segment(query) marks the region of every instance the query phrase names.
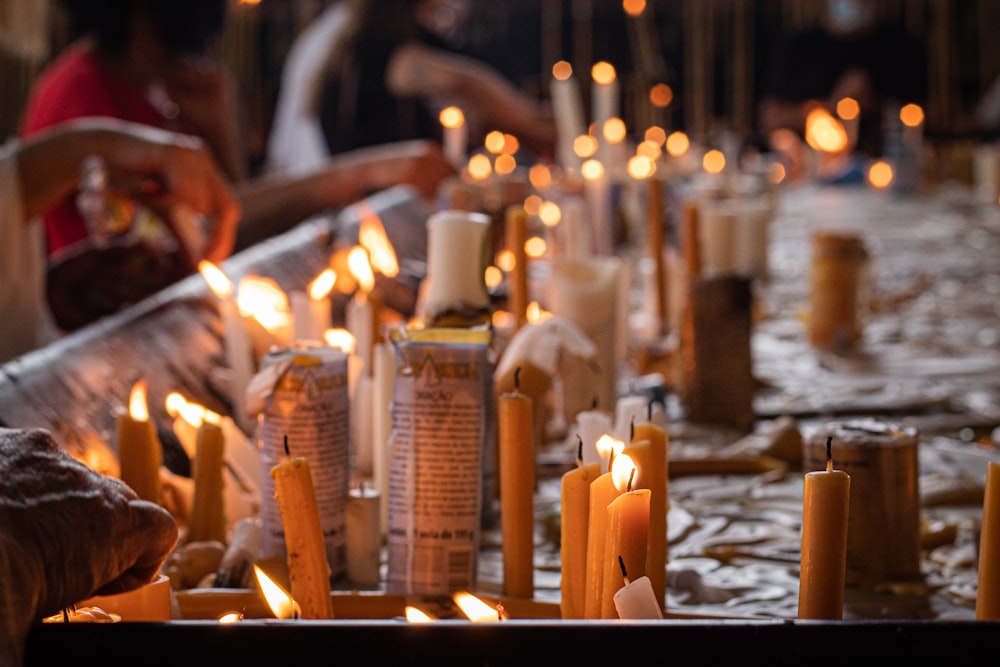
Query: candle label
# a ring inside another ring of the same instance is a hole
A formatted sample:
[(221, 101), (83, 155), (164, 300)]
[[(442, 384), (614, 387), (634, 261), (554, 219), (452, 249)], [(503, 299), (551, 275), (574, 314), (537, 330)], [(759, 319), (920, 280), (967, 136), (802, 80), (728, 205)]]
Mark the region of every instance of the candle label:
[(489, 355), (489, 334), (486, 330), (434, 329), (411, 332), (411, 338), (393, 340), (398, 364), (393, 390), (389, 480), (387, 589), (394, 594), (439, 594), (475, 587), (484, 484), (495, 484), (495, 459), (485, 455), (491, 451), (492, 364)]
[[(346, 557), (345, 512), (350, 470), (349, 449), (350, 444), (348, 374), (348, 355), (336, 348), (289, 348), (268, 353), (262, 365), (268, 368), (281, 368), (260, 417), (260, 441), (262, 470), (269, 471), (286, 458), (284, 446), (286, 436), (292, 456), (305, 458), (309, 461), (332, 580), (344, 575)], [(264, 535), (261, 551), (266, 556), (286, 556), (282, 518), (276, 498), (274, 480), (270, 474), (263, 474), (261, 517)]]

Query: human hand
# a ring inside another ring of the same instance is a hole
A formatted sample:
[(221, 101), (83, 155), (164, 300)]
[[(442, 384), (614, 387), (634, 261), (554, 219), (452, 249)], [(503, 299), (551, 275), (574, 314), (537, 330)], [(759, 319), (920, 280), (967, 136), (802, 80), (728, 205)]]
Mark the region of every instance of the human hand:
[(134, 589), (153, 580), (178, 540), (178, 526), (169, 512), (156, 504), (141, 499), (121, 480), (96, 473), (62, 449), (45, 429), (0, 429), (0, 562), (0, 648), (0, 663), (16, 664), (31, 624), (94, 594), (114, 594)]

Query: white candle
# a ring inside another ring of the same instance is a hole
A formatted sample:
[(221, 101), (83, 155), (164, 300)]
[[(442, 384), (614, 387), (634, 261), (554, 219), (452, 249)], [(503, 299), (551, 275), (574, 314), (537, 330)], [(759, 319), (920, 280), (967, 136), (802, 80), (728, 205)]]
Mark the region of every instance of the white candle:
[(445, 312), (473, 309), (487, 310), (491, 304), (485, 283), (485, 259), (488, 255), (491, 220), (485, 213), (447, 210), (434, 213), (427, 219), (427, 278), (428, 286), (424, 307), (424, 316), (429, 322)]
[(602, 136), (602, 128), (607, 120), (614, 117), (619, 117), (619, 86), (614, 66), (604, 60), (595, 64), (592, 68), (591, 73), (593, 81), (592, 90), (592, 120), (598, 141), (598, 156), (603, 162), (608, 163), (609, 152), (607, 143)]
[(614, 246), (614, 235), (612, 215), (611, 182), (604, 165), (600, 161), (591, 159), (584, 162), (581, 168), (584, 180), (585, 199), (589, 216), (589, 221), (591, 244), (594, 254), (604, 256), (613, 254)]
[(351, 398), (351, 423), (354, 463), (354, 471), (364, 477), (371, 477), (373, 473), (373, 456), (374, 452), (372, 435), (373, 419), (373, 385), (371, 376), (361, 373), (357, 378)]
[[(388, 343), (377, 343), (373, 350), (373, 376), (372, 417), (373, 421), (372, 434), (372, 467), (374, 487), (384, 499), (388, 496), (389, 472), (389, 444), (391, 429), (391, 407), (395, 374), (395, 356), (393, 346)], [(381, 503), (380, 522), (381, 532), (384, 537), (388, 524), (388, 503)]]
[(606, 461), (603, 461), (597, 447), (598, 440), (602, 435), (609, 434), (613, 431), (613, 421), (610, 414), (595, 408), (579, 412), (576, 417), (577, 434), (582, 442), (582, 455), (584, 465), (595, 463), (600, 464), (602, 470), (606, 472)]
[(359, 587), (373, 588), (378, 586), (380, 579), (379, 573), (382, 539), (380, 527), (381, 503), (381, 494), (371, 486), (363, 485), (350, 490), (345, 509), (346, 535), (346, 572), (348, 580)]
[(557, 130), (557, 147), (556, 156), (559, 165), (568, 170), (578, 170), (580, 165), (580, 160), (573, 149), (573, 142), (577, 136), (586, 133), (585, 123), (579, 84), (572, 72), (572, 66), (567, 61), (559, 61), (552, 67), (553, 78), (550, 85), (550, 91)]
[(442, 125), (443, 135), (443, 149), (445, 157), (452, 165), (459, 169), (464, 162), (467, 150), (467, 142), (468, 130), (462, 110), (455, 106), (448, 106), (439, 113), (439, 119)]
[(332, 326), (331, 309), (331, 303), (328, 295), (336, 282), (336, 273), (331, 269), (324, 269), (309, 285), (307, 291), (294, 291), (289, 294), (289, 298), (293, 321), (293, 339), (302, 341), (307, 340), (323, 342), (323, 333)]
[(613, 600), (619, 619), (663, 619), (663, 613), (658, 603), (649, 578), (644, 575), (633, 581), (628, 578), (623, 561), (619, 556), (619, 563), (625, 585), (614, 593)]

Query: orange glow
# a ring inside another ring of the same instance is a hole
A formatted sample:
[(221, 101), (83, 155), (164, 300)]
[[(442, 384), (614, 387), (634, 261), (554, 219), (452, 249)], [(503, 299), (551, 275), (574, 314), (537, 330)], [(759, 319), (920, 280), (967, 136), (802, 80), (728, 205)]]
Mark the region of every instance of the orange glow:
[(650, 102), (654, 107), (661, 108), (665, 108), (672, 102), (673, 96), (673, 92), (671, 87), (664, 83), (657, 83), (650, 89), (649, 98)]
[(496, 608), (470, 593), (463, 591), (458, 591), (453, 594), (453, 599), (455, 603), (466, 617), (473, 622), (498, 622), (501, 618), (501, 612)]
[(602, 459), (614, 457), (624, 449), (624, 443), (607, 434), (603, 434), (596, 442), (596, 448), (599, 454)]
[(228, 298), (233, 293), (233, 286), (232, 282), (218, 266), (207, 260), (201, 260), (198, 265), (199, 271), (212, 291), (218, 298), (223, 299)]
[(538, 212), (539, 218), (545, 227), (553, 227), (561, 221), (561, 209), (557, 203), (550, 201), (546, 201), (541, 204)]
[(836, 108), (837, 115), (844, 120), (852, 120), (857, 117), (860, 112), (860, 108), (858, 103), (854, 98), (846, 97), (838, 101)]
[(480, 180), (484, 180), (490, 176), (492, 172), (492, 162), (488, 156), (481, 154), (477, 154), (470, 157), (467, 168), (469, 175), (475, 179)]
[(662, 153), (660, 146), (661, 144), (647, 139), (639, 143), (636, 149), (636, 154), (643, 156), (653, 161), (658, 160)]
[(326, 343), (331, 347), (339, 349), (348, 354), (352, 354), (355, 350), (356, 340), (353, 334), (345, 328), (332, 328), (326, 330), (323, 335)]
[(566, 80), (573, 75), (572, 65), (568, 61), (560, 60), (553, 65), (552, 72), (553, 77), (558, 80)]
[(397, 256), (380, 220), (377, 215), (371, 214), (362, 218), (359, 230), (359, 244), (367, 250), (371, 262), (372, 268), (391, 278), (396, 276), (399, 271)]
[(877, 160), (869, 168), (867, 174), (868, 181), (870, 185), (878, 189), (883, 189), (888, 187), (892, 183), (894, 176), (893, 170), (890, 164), (882, 160)]
[(662, 146), (666, 140), (666, 132), (660, 126), (651, 126), (644, 132), (644, 139), (647, 141), (653, 142), (659, 146)]
[(276, 618), (283, 619), (290, 619), (299, 617), (299, 610), (298, 606), (288, 593), (269, 577), (259, 566), (255, 564), (254, 571), (258, 585), (269, 608)]
[(514, 269), (516, 262), (513, 251), (504, 249), (497, 254), (496, 261), (497, 266), (504, 272), (509, 272)]
[(538, 195), (533, 194), (526, 197), (523, 204), (525, 211), (528, 215), (537, 215), (543, 203), (543, 199)]
[(503, 282), (503, 272), (496, 266), (488, 266), (484, 271), (484, 281), (487, 287), (493, 289), (497, 288)]
[(600, 161), (591, 159), (584, 162), (581, 166), (581, 174), (585, 180), (592, 181), (599, 179), (604, 175), (605, 171), (603, 166)]
[(807, 142), (812, 149), (830, 153), (838, 153), (844, 150), (848, 144), (847, 134), (842, 124), (822, 107), (816, 107), (809, 112), (806, 119), (806, 130), (805, 137)]
[(581, 158), (588, 158), (594, 155), (597, 149), (597, 142), (594, 137), (588, 134), (584, 134), (576, 137), (573, 142), (573, 149), (575, 154)]
[(719, 149), (713, 149), (706, 152), (702, 160), (702, 165), (705, 171), (710, 174), (718, 174), (722, 172), (726, 165), (726, 160), (724, 154)]
[(539, 258), (543, 256), (547, 250), (547, 245), (544, 239), (538, 236), (534, 236), (526, 240), (525, 245), (525, 253), (530, 258)]
[(252, 316), (269, 331), (276, 331), (290, 324), (290, 310), (287, 296), (273, 279), (254, 276), (245, 276), (240, 280), (237, 291), (237, 303), (240, 313), (245, 316)]
[(308, 285), (308, 293), (310, 298), (314, 300), (320, 300), (326, 298), (332, 289), (336, 281), (336, 272), (328, 268), (318, 274)]
[(218, 622), (221, 624), (230, 624), (235, 623), (240, 621), (243, 617), (240, 613), (236, 612), (228, 612), (219, 617)]
[(520, 150), (520, 143), (517, 137), (512, 134), (506, 133), (503, 135), (504, 139), (504, 143), (502, 149), (503, 154), (514, 155)]
[(690, 141), (688, 137), (685, 133), (678, 131), (674, 131), (666, 138), (665, 145), (666, 149), (669, 154), (674, 157), (679, 157), (685, 155), (690, 148)]
[(351, 248), (348, 254), (348, 264), (350, 272), (359, 285), (362, 291), (366, 293), (371, 292), (374, 286), (374, 274), (371, 267), (367, 250), (359, 244)]
[(625, 139), (627, 132), (626, 126), (623, 120), (619, 118), (610, 118), (604, 122), (602, 129), (602, 134), (607, 141), (613, 144), (621, 143)]
[(133, 386), (130, 392), (129, 401), (129, 414), (131, 418), (137, 421), (148, 421), (149, 415), (147, 404), (147, 381), (144, 379), (139, 379)]
[(407, 605), (405, 608), (405, 617), (408, 622), (413, 623), (427, 623), (432, 622), (436, 619), (425, 611), (413, 606)]
[(924, 120), (924, 111), (918, 104), (911, 103), (905, 105), (900, 109), (899, 116), (902, 123), (909, 127), (918, 127)]
[(455, 128), (461, 128), (465, 121), (463, 111), (456, 106), (448, 106), (439, 112), (439, 122), (445, 127), (454, 129)]
[(648, 178), (654, 174), (656, 169), (655, 163), (647, 157), (642, 155), (635, 155), (627, 162), (627, 171), (630, 176), (635, 179), (640, 180)]
[(529, 323), (539, 323), (552, 316), (550, 312), (544, 310), (537, 301), (533, 301), (528, 304), (526, 311), (526, 318)]
[(528, 176), (531, 184), (535, 189), (540, 190), (544, 189), (551, 185), (552, 181), (552, 175), (548, 166), (540, 163), (536, 163), (530, 167)]
[(517, 165), (515, 158), (511, 155), (507, 154), (502, 154), (497, 157), (494, 165), (494, 169), (497, 174), (503, 175), (513, 173)]
[(506, 140), (504, 133), (494, 130), (487, 134), (484, 140), (484, 146), (490, 153), (497, 154), (503, 152)]
[(639, 16), (644, 10), (646, 6), (645, 0), (623, 0), (622, 5), (626, 14), (633, 17)]
[(616, 71), (613, 65), (605, 61), (601, 61), (593, 65), (591, 72), (592, 78), (595, 83), (602, 85), (607, 85), (613, 83), (616, 79)]
[(612, 465), (612, 479), (616, 488), (622, 492), (628, 490), (630, 480), (635, 480), (638, 476), (638, 470), (633, 460), (626, 454), (617, 454), (614, 458)]

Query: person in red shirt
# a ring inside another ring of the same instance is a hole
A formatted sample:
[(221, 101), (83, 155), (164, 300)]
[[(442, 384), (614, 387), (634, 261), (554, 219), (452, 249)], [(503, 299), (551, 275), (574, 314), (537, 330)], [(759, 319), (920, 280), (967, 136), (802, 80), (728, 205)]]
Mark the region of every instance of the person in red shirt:
[[(226, 0), (61, 0), (76, 38), (36, 79), (22, 117), (21, 134), (25, 138), (60, 122), (81, 117), (110, 117), (199, 136), (211, 150), (221, 170), (231, 178), (243, 213), (234, 247), (235, 251), (287, 229), (313, 215), (354, 200), (371, 191), (402, 183), (412, 184), (431, 199), (440, 181), (455, 171), (431, 142), (406, 142), (376, 147), (339, 157), (304, 175), (248, 178), (248, 161), (241, 143), (240, 113), (235, 81), (223, 64), (205, 54), (224, 28)], [(106, 286), (79, 267), (95, 264), (94, 233), (81, 211), (79, 193), (74, 193), (45, 214), (50, 306), (53, 288), (72, 292), (57, 301), (90, 304), (85, 312), (64, 313), (53, 307), (54, 319), (64, 329), (75, 329), (149, 295), (195, 270), (200, 237), (211, 234), (212, 220), (194, 218), (182, 209), (164, 218), (135, 204), (128, 192), (108, 192), (103, 218), (93, 225), (117, 231), (110, 245), (119, 250), (115, 264), (122, 272), (117, 284), (136, 286), (133, 294), (108, 295)], [(121, 247), (128, 247), (130, 259), (122, 262)], [(157, 183), (138, 183), (136, 187), (158, 187)]]

